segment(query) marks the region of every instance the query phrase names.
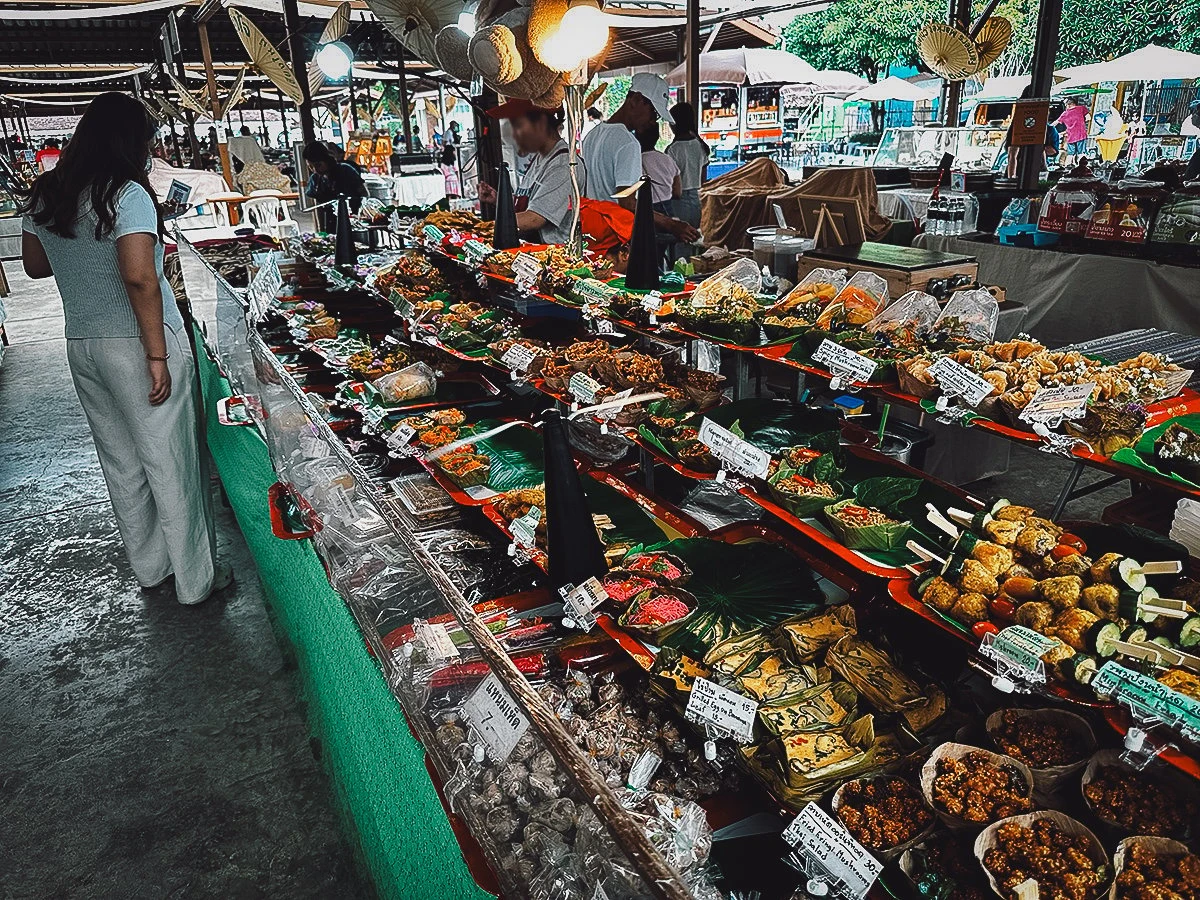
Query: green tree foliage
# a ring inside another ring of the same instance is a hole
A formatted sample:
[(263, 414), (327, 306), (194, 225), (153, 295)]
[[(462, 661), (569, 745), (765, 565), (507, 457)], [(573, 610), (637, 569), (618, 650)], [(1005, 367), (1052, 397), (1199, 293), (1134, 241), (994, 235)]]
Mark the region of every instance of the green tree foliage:
[[(1086, 64), (1107, 59), (1130, 52), (1151, 43), (1167, 46), (1182, 46), (1180, 30), (1173, 14), (1178, 4), (1172, 0), (1141, 0), (1133, 4), (1118, 0), (1065, 0), (1064, 4), (1056, 64), (1060, 67)], [(1197, 40), (1192, 34), (1190, 40)]]
[(899, 0), (881, 3), (876, 0), (838, 0), (823, 11), (797, 16), (783, 31), (783, 47), (819, 69), (835, 69), (857, 72), (873, 83), (884, 76), (890, 63), (913, 64), (917, 61), (914, 37), (916, 30), (928, 20), (945, 17), (945, 0)]

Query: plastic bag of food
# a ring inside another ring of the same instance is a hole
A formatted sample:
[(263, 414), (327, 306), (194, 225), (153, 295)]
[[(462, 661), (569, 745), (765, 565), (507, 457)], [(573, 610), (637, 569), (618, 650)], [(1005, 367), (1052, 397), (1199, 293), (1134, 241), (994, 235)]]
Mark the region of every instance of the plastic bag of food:
[(995, 297), (985, 289), (979, 288), (955, 292), (934, 324), (933, 329), (942, 339), (983, 344), (992, 342), (997, 327), (999, 311)]
[(894, 345), (910, 345), (916, 343), (917, 339), (930, 332), (941, 313), (941, 309), (936, 299), (930, 295), (920, 291), (910, 291), (889, 305), (863, 328), (868, 334), (885, 336)]
[(816, 268), (810, 272), (787, 294), (770, 309), (771, 314), (782, 314), (806, 307), (814, 306), (822, 308), (829, 304), (846, 285), (848, 278), (847, 270), (842, 269), (836, 270), (824, 268)]
[(371, 383), (379, 392), (384, 401), (389, 404), (397, 404), (432, 396), (436, 392), (437, 380), (436, 372), (423, 362), (417, 362), (402, 369), (383, 376)]
[(762, 289), (762, 278), (758, 267), (752, 259), (741, 258), (704, 280), (690, 298), (690, 304), (693, 308), (718, 306), (728, 300), (741, 300), (755, 302), (755, 297)]
[(828, 330), (834, 325), (847, 326), (864, 326), (884, 309), (888, 298), (887, 282), (882, 276), (871, 272), (858, 272), (850, 279), (833, 300), (824, 310), (816, 323), (816, 327)]

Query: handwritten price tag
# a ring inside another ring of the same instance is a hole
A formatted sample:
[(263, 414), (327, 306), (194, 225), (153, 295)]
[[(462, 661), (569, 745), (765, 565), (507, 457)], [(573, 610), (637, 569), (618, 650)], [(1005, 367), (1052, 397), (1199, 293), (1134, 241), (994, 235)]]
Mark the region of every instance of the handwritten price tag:
[(782, 833), (783, 839), (817, 865), (809, 874), (821, 880), (821, 874), (837, 882), (842, 889), (838, 894), (861, 898), (865, 896), (883, 868), (883, 864), (873, 856), (847, 832), (843, 826), (811, 802)]
[(666, 303), (665, 299), (659, 291), (655, 290), (645, 295), (641, 302), (642, 307), (650, 313), (658, 313)]
[(812, 356), (815, 361), (823, 363), (834, 376), (853, 382), (869, 382), (877, 367), (877, 362), (840, 344), (825, 338)]
[(693, 684), (686, 709), (686, 715), (689, 720), (709, 726), (743, 744), (749, 743), (752, 739), (753, 726), (756, 718), (758, 706), (756, 701), (732, 691), (704, 678), (696, 678)]
[(416, 435), (416, 431), (412, 426), (402, 423), (396, 426), (388, 435), (386, 439), (386, 444), (393, 449), (398, 449), (408, 446)]
[(485, 259), (495, 253), (495, 248), (488, 244), (475, 240), (469, 240), (464, 243), (463, 247), (468, 263), (474, 265), (478, 265)]
[(577, 372), (572, 375), (568, 383), (568, 390), (580, 404), (586, 405), (594, 403), (597, 393), (605, 387), (599, 382), (582, 372)]
[(515, 542), (518, 546), (530, 549), (536, 546), (536, 529), (541, 520), (542, 514), (541, 510), (535, 506), (530, 509), (525, 515), (513, 520), (510, 527)]
[(530, 722), (493, 671), (465, 701), (462, 708), (462, 715), (480, 737), (495, 762), (502, 763), (510, 756), (517, 743), (529, 728)]
[(1096, 387), (1093, 382), (1059, 387), (1044, 387), (1039, 389), (1019, 415), (1020, 420), (1033, 424), (1057, 425), (1062, 419), (1079, 419), (1086, 413), (1087, 404)]
[(765, 477), (770, 463), (770, 454), (746, 441), (727, 429), (706, 418), (702, 422), (699, 431), (699, 439), (726, 468), (737, 473), (752, 477)]
[(436, 246), (440, 246), (445, 235), (443, 231), (434, 225), (425, 225), (422, 230), (424, 236), (428, 243)]
[(516, 285), (523, 290), (532, 290), (541, 272), (542, 267), (537, 259), (525, 253), (518, 253), (512, 263), (512, 269)]
[(951, 397), (960, 397), (969, 407), (974, 408), (994, 391), (994, 387), (988, 381), (947, 357), (941, 357), (928, 369), (938, 382), (944, 395)]
[(522, 374), (526, 372), (537, 355), (532, 349), (521, 344), (514, 344), (501, 357), (501, 363), (515, 373)]
[(566, 585), (560, 589), (567, 615), (564, 619), (564, 624), (571, 623), (584, 631), (589, 631), (597, 624), (594, 611), (610, 596), (597, 578), (591, 577), (578, 586)]

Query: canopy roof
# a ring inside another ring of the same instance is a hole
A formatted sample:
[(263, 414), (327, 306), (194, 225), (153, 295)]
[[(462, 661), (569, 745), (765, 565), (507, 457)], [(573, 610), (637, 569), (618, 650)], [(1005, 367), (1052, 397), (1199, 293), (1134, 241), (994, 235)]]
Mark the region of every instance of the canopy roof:
[(1153, 81), (1200, 78), (1200, 55), (1150, 44), (1140, 49), (1108, 61), (1063, 69), (1055, 73), (1069, 79), (1059, 87), (1066, 88), (1102, 82), (1133, 81)]
[(913, 102), (925, 102), (933, 100), (936, 94), (896, 76), (889, 76), (883, 80), (865, 87), (849, 95), (846, 101), (864, 101), (879, 102), (891, 100)]
[[(819, 71), (799, 57), (785, 51), (770, 49), (742, 49), (713, 51), (700, 55), (700, 84), (727, 84), (736, 85), (751, 84), (811, 84), (816, 82)], [(682, 64), (671, 70), (667, 77), (668, 84), (683, 85), (686, 78), (686, 66)]]

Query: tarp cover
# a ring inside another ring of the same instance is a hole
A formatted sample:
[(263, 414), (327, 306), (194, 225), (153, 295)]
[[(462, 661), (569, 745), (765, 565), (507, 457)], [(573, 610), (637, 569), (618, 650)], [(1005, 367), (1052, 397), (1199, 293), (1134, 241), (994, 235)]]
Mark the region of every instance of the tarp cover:
[(892, 223), (877, 210), (877, 190), (873, 172), (868, 168), (833, 168), (822, 170), (799, 184), (790, 186), (783, 170), (769, 158), (758, 158), (709, 182), (701, 188), (701, 230), (705, 244), (735, 249), (752, 247), (746, 232), (749, 227), (777, 224), (771, 204), (779, 203), (790, 226), (800, 226), (799, 198), (806, 196), (857, 198), (862, 209), (867, 240), (876, 240), (886, 232)]

